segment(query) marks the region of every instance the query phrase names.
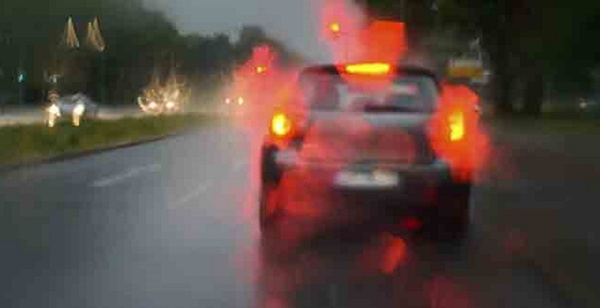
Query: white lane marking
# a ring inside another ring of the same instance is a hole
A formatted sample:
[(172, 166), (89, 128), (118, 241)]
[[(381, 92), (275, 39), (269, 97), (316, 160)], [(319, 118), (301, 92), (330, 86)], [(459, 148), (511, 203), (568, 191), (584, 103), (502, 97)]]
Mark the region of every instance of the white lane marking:
[(97, 180), (93, 182), (91, 186), (95, 188), (101, 188), (111, 186), (118, 183), (131, 178), (141, 175), (145, 173), (149, 173), (158, 171), (163, 165), (157, 164), (150, 164), (152, 165), (147, 165), (133, 168), (129, 169), (125, 172), (108, 177)]
[(206, 184), (201, 184), (192, 191), (184, 195), (176, 201), (173, 203), (175, 207), (177, 207), (185, 204), (193, 200), (198, 197), (208, 189), (208, 185)]

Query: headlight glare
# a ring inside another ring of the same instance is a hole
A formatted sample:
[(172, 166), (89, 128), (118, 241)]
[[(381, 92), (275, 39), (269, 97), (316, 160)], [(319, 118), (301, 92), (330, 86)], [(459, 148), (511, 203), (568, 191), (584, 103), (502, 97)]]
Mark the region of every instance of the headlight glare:
[(85, 106), (82, 104), (77, 104), (73, 110), (73, 114), (79, 116), (83, 115), (83, 114), (85, 111)]

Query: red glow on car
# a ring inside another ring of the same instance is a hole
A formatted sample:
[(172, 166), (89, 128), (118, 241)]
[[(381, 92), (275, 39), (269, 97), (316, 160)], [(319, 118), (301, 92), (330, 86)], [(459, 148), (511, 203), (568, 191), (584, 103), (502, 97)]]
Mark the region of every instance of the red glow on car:
[(454, 177), (461, 180), (471, 179), (473, 172), (478, 170), (483, 164), (486, 158), (488, 141), (479, 124), (479, 115), (476, 109), (479, 99), (478, 95), (465, 86), (444, 84), (440, 105), (430, 125), (431, 146), (438, 156), (449, 162)]

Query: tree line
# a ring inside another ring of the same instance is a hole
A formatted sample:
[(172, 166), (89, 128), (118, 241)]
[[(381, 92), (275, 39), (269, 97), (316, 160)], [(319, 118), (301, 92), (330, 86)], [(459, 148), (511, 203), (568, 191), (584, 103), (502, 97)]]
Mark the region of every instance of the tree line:
[[(198, 34), (181, 35), (173, 24), (161, 13), (145, 9), (139, 0), (8, 0), (0, 2), (0, 92), (14, 102), (18, 95), (19, 88), (25, 88), (26, 100), (30, 102), (43, 100), (46, 91), (53, 86), (48, 76), (59, 75), (58, 84), (61, 92), (84, 92), (98, 100), (114, 104), (133, 102), (142, 89), (158, 76), (164, 78), (172, 71), (183, 77), (199, 91), (214, 88), (226, 80), (231, 71), (249, 55), (253, 47), (259, 44), (270, 44), (281, 54), (283, 62), (299, 61), (300, 57), (290, 51), (281, 43), (271, 38), (259, 27), (247, 26), (240, 30), (240, 41), (234, 42), (225, 34), (202, 35)], [(106, 45), (103, 51), (85, 45), (88, 23), (97, 18), (99, 31)], [(65, 43), (65, 31), (70, 17), (80, 44), (78, 48)]]
[(596, 40), (600, 33), (600, 2), (593, 0), (583, 0), (566, 2), (559, 0), (355, 0), (369, 10), (373, 16), (403, 20), (408, 23), (410, 38), (415, 41), (429, 33), (451, 29), (457, 31), (462, 37), (479, 37), (483, 48), (489, 56), (493, 75), (491, 87), (493, 91), (492, 101), (498, 114), (511, 114), (519, 112), (526, 115), (539, 116), (543, 101), (551, 97), (588, 95), (593, 89), (595, 78), (598, 78), (600, 44)]

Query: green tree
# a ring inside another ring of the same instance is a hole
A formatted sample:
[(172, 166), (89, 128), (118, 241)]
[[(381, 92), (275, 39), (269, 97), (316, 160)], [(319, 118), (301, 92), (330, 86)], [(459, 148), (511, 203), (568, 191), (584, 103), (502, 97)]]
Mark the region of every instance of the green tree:
[[(436, 26), (443, 28), (455, 28), (465, 36), (480, 36), (485, 50), (489, 53), (494, 74), (493, 84), (495, 108), (499, 114), (511, 114), (515, 108), (514, 102), (519, 100), (523, 102), (523, 113), (534, 116), (539, 115), (547, 86), (551, 84), (557, 90), (575, 93), (589, 90), (590, 82), (590, 68), (598, 67), (600, 59), (597, 55), (600, 51), (600, 45), (594, 38), (600, 34), (600, 2), (589, 0), (575, 1), (566, 6), (563, 0), (438, 0), (433, 3), (436, 9), (433, 18), (421, 18), (416, 22), (427, 22), (436, 21)], [(385, 15), (400, 16), (400, 1), (384, 0), (358, 1), (367, 4), (375, 13), (388, 11)], [(413, 5), (412, 0), (405, 0), (406, 20), (411, 24), (410, 13)], [(517, 91), (518, 85), (522, 85), (523, 91)]]
[[(9, 0), (0, 2), (0, 33), (10, 41), (0, 51), (1, 66), (13, 76), (18, 67), (23, 67), (28, 73), (28, 88), (41, 89), (45, 86), (44, 72), (52, 72), (65, 73), (66, 86), (95, 93), (98, 88), (89, 86), (97, 83), (99, 68), (103, 65), (107, 66), (108, 77), (106, 87), (112, 89), (111, 95), (114, 99), (131, 96), (137, 86), (142, 83), (141, 79), (152, 68), (153, 64), (173, 43), (178, 34), (174, 26), (160, 14), (145, 10), (137, 0), (56, 0), (51, 2), (39, 0)], [(60, 39), (69, 15), (73, 18), (79, 41), (84, 43), (87, 23), (95, 17), (99, 17), (101, 30), (108, 47), (102, 56), (91, 52), (83, 46), (78, 50), (60, 48)]]
[[(15, 77), (19, 67), (23, 67), (28, 74), (27, 87), (38, 93), (37, 100), (42, 98), (43, 90), (47, 85), (44, 79), (45, 73), (62, 73), (61, 87), (64, 92), (83, 91), (97, 99), (101, 97), (102, 89), (108, 89), (108, 103), (132, 103), (143, 88), (147, 86), (157, 73), (162, 80), (173, 70), (182, 75), (192, 83), (210, 88), (217, 86), (236, 64), (245, 61), (250, 54), (253, 46), (266, 43), (274, 47), (287, 62), (300, 58), (290, 51), (280, 42), (269, 37), (261, 28), (249, 26), (242, 29), (239, 42), (234, 45), (226, 35), (201, 36), (196, 34), (184, 36), (179, 33), (175, 26), (160, 13), (146, 10), (139, 0), (0, 0), (0, 67), (4, 73), (0, 80), (0, 87), (15, 92), (17, 83)], [(106, 48), (102, 53), (84, 44), (88, 22), (97, 17), (99, 21), (99, 26)], [(71, 16), (81, 47), (74, 49), (60, 44), (66, 22)]]

